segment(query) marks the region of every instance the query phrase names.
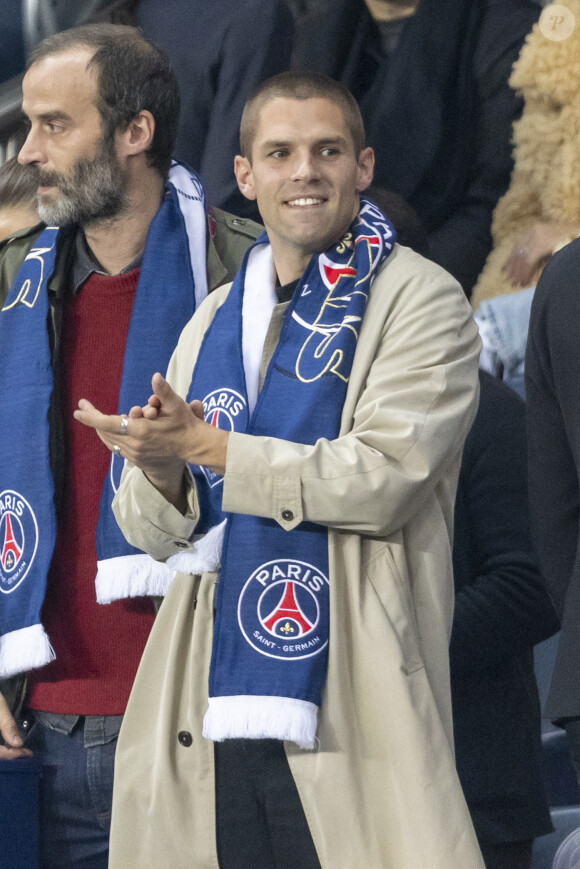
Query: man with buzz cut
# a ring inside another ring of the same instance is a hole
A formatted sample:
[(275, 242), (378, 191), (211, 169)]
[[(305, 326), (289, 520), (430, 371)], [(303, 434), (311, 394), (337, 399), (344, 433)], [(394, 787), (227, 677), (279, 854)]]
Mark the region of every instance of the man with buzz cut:
[(388, 219), (362, 193), (372, 181), (374, 154), (367, 146), (357, 105), (343, 86), (321, 75), (284, 73), (267, 81), (245, 105), (235, 172), (242, 194), (257, 201), (266, 231), (251, 249), (232, 285), (209, 296), (184, 330), (165, 377), (155, 372), (150, 400), (123, 415), (101, 413), (88, 393), (75, 416), (130, 462), (113, 506), (126, 537), (159, 561), (149, 565), (152, 586), (169, 563), (177, 571), (145, 649), (121, 733), (116, 770), (110, 867), (150, 869), (289, 867), (336, 869), (484, 869), (454, 766), (447, 649), (453, 608), (451, 545), (453, 502), (463, 444), (476, 408), (479, 339), (460, 286), (440, 268), (398, 244)]
[[(154, 620), (154, 608), (139, 579), (150, 557), (125, 543), (110, 509), (124, 463), (73, 419), (79, 399), (90, 393), (110, 412), (139, 400), (150, 381), (151, 366), (165, 368), (181, 331), (209, 290), (233, 277), (258, 227), (216, 211), (206, 214), (200, 179), (171, 160), (179, 109), (178, 87), (166, 57), (132, 28), (99, 23), (50, 36), (35, 49), (23, 81), (23, 110), (31, 126), (18, 158), (35, 172), (41, 225), (11, 237), (0, 246), (0, 393), (8, 411), (0, 419), (0, 678), (14, 677), (0, 696), (1, 759), (33, 753), (41, 763), (41, 866), (96, 869), (107, 866), (114, 755), (119, 728), (143, 648)], [(171, 576), (170, 570), (154, 591), (162, 596)]]

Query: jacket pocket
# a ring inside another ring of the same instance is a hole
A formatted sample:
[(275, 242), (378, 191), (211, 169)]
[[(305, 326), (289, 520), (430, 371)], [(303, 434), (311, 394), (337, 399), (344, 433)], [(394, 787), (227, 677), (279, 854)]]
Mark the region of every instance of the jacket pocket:
[(402, 653), (404, 673), (410, 674), (425, 666), (421, 654), (416, 619), (410, 596), (409, 585), (402, 576), (388, 543), (384, 548), (370, 559), (366, 566), (366, 575), (387, 617), (389, 623), (398, 641)]

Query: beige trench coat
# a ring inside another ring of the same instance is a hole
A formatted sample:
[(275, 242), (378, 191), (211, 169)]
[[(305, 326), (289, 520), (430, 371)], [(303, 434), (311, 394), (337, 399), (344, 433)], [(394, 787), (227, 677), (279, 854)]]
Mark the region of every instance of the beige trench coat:
[[(451, 551), (453, 502), (463, 443), (475, 413), (479, 341), (468, 304), (458, 284), (440, 268), (398, 245), (373, 284), (354, 359), (338, 439), (308, 446), (232, 433), (229, 441), (223, 497), (224, 510), (272, 517), (289, 530), (304, 518), (329, 527), (331, 629), (327, 681), (319, 721), (317, 750), (305, 752), (288, 743), (286, 751), (323, 869), (484, 869), (454, 766), (447, 649), (453, 606)], [(217, 869), (212, 743), (201, 737), (201, 722), (206, 709), (216, 575), (179, 575), (165, 598), (143, 657), (119, 740), (111, 838), (110, 869)], [(184, 517), (163, 500), (136, 468), (128, 469), (114, 505), (121, 526), (130, 541), (162, 560), (187, 545), (195, 524), (196, 496), (192, 490), (189, 516)], [(169, 368), (169, 380), (185, 396), (200, 341), (227, 287), (210, 295), (183, 333)], [(192, 745), (181, 745), (178, 733), (191, 733)], [(289, 523), (281, 515), (289, 509), (295, 516)]]

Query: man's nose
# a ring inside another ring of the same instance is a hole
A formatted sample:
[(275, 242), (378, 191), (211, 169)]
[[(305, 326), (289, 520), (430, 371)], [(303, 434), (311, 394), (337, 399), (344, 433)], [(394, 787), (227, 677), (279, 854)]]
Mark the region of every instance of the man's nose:
[(315, 156), (309, 151), (304, 151), (296, 153), (293, 167), (292, 176), (294, 180), (312, 180), (318, 178), (320, 174)]
[(42, 163), (44, 158), (35, 133), (31, 130), (30, 130), (23, 145), (20, 150), (17, 158), (19, 163), (24, 164)]

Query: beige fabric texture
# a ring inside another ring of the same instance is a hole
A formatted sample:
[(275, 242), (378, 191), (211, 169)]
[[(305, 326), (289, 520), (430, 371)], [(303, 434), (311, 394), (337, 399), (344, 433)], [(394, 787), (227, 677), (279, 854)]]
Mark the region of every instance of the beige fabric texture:
[[(398, 245), (372, 286), (351, 373), (338, 438), (308, 446), (236, 433), (230, 434), (223, 498), (224, 510), (272, 517), (289, 530), (304, 518), (329, 527), (330, 590), (330, 633), (328, 675), (319, 721), (317, 750), (305, 752), (287, 743), (286, 751), (323, 869), (484, 869), (454, 765), (447, 647), (454, 600), (451, 563), (453, 504), (463, 444), (476, 410), (479, 340), (468, 304), (458, 284), (440, 268)], [(110, 858), (110, 869), (217, 869), (212, 743), (201, 737), (202, 718), (206, 710), (216, 574), (197, 577), (178, 575), (163, 604), (144, 654), (121, 732), (117, 755)], [(127, 539), (162, 560), (188, 542), (194, 528), (198, 502), (192, 487), (187, 517), (168, 505), (137, 468), (127, 468), (114, 506)], [(200, 341), (228, 288), (221, 288), (210, 296), (184, 331), (170, 365), (168, 377), (180, 394), (186, 395)], [(191, 732), (193, 745), (184, 748), (176, 738), (182, 729)], [(286, 523), (281, 513), (292, 509), (295, 519)]]

